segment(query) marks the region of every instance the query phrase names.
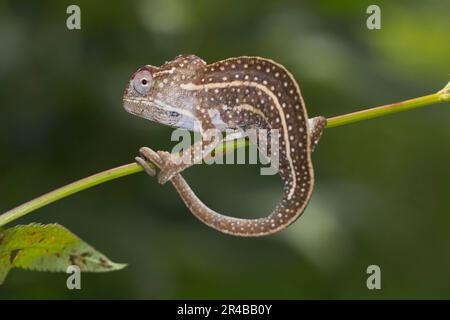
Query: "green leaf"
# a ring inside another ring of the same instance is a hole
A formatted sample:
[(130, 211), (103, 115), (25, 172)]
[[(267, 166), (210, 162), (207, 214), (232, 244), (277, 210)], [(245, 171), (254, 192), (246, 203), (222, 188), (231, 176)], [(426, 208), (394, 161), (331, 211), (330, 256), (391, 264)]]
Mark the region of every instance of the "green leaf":
[(44, 225), (40, 224), (30, 224), (17, 226), (4, 230), (0, 230), (0, 284), (2, 284), (11, 268), (19, 268), (40, 271), (65, 272), (70, 265), (77, 265), (81, 271), (88, 272), (105, 272), (123, 269), (127, 265), (115, 263), (83, 241), (61, 225), (55, 224)]

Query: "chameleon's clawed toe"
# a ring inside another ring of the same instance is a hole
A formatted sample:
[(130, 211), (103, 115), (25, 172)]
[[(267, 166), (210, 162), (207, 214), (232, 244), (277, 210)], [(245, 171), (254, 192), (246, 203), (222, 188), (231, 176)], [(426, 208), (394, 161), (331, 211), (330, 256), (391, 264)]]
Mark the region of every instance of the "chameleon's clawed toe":
[(141, 156), (135, 157), (135, 161), (143, 168), (148, 175), (152, 176), (156, 176), (156, 172), (154, 168), (151, 167), (147, 161), (148, 161), (152, 162), (155, 166), (159, 168), (162, 166), (162, 162), (158, 154), (151, 149), (147, 147), (143, 147), (141, 148), (140, 148), (139, 152)]
[(135, 161), (142, 167), (147, 174), (153, 177), (154, 176), (156, 176), (156, 171), (148, 164), (144, 158), (140, 157), (135, 157)]
[(161, 168), (163, 165), (164, 161), (162, 161), (162, 160), (158, 154), (158, 153), (147, 147), (143, 147), (139, 149), (139, 152), (142, 157), (150, 161), (155, 164), (158, 168)]

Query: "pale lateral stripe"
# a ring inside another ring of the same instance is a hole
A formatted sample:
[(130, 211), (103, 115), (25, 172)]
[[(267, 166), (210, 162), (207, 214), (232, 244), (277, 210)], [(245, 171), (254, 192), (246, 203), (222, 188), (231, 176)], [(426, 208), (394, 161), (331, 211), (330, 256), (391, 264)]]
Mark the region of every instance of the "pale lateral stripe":
[(249, 104), (242, 104), (235, 107), (238, 110), (243, 110), (251, 112), (256, 114), (260, 116), (267, 122), (268, 122), (268, 120), (265, 114), (260, 110), (256, 108)]
[(291, 198), (296, 188), (297, 179), (291, 156), (289, 138), (285, 116), (284, 112), (281, 106), (277, 97), (268, 89), (263, 85), (254, 82), (248, 81), (243, 81), (235, 80), (235, 81), (219, 83), (211, 83), (199, 85), (193, 83), (181, 84), (181, 88), (190, 91), (194, 90), (223, 88), (237, 86), (247, 86), (254, 87), (262, 91), (270, 97), (271, 97), (274, 102), (279, 114), (284, 134), (285, 139), (286, 151), (286, 155), (288, 159), (293, 179), (291, 188), (288, 195), (288, 199), (292, 199)]

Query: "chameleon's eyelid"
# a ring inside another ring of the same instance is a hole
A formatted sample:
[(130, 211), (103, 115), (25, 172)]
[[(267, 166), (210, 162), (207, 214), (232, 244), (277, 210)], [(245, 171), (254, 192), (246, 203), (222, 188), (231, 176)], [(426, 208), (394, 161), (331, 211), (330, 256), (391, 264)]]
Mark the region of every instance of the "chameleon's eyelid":
[(142, 70), (136, 74), (133, 80), (133, 86), (134, 88), (138, 93), (142, 95), (146, 95), (150, 89), (151, 86), (153, 81), (153, 78), (150, 72), (146, 70)]

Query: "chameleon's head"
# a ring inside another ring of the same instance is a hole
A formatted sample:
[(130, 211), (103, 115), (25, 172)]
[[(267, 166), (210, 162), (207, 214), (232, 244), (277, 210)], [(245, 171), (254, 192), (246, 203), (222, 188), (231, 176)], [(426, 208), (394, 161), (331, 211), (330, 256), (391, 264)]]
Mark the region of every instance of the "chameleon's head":
[(123, 105), (126, 111), (144, 118), (167, 125), (176, 126), (182, 116), (182, 114), (172, 107), (167, 96), (169, 93), (157, 82), (164, 83), (159, 78), (159, 82), (154, 75), (156, 72), (156, 68), (149, 66), (144, 66), (133, 74), (125, 90), (123, 98)]
[(198, 62), (195, 56), (180, 56), (160, 67), (151, 66), (149, 65), (142, 67), (133, 74), (125, 90), (123, 98), (123, 105), (126, 110), (131, 113), (150, 120), (174, 127), (193, 129), (194, 120), (191, 111), (194, 105), (198, 103), (196, 97), (191, 95), (181, 88), (183, 83), (189, 82), (193, 77), (197, 75), (196, 70), (204, 61)]

